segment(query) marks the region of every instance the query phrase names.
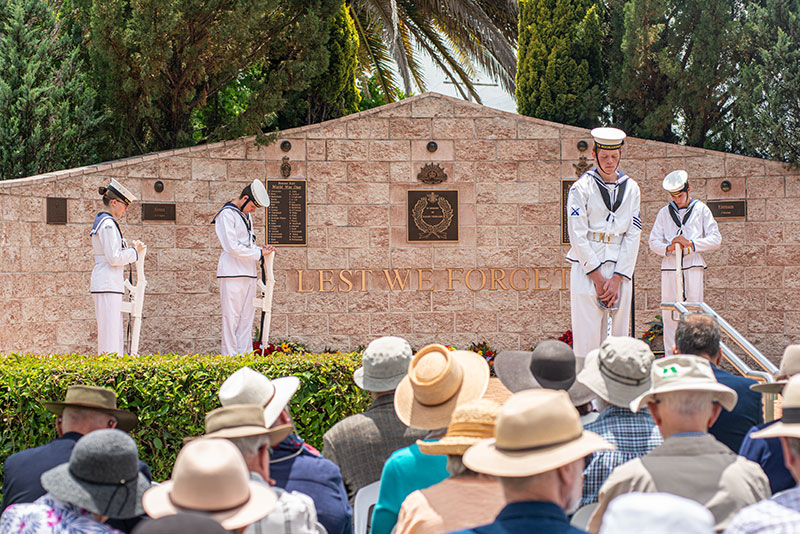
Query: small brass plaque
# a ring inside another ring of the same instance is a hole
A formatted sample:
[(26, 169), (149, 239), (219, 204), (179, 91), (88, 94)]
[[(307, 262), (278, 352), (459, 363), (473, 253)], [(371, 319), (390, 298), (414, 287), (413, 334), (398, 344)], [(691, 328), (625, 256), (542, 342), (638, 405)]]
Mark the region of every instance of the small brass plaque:
[(267, 180), (267, 191), (271, 202), (267, 210), (267, 243), (271, 245), (296, 246), (307, 246), (307, 189), (305, 180), (282, 179)]
[(573, 178), (566, 178), (561, 180), (561, 245), (570, 245), (567, 222), (567, 216), (566, 209), (570, 187), (578, 180)]
[(407, 198), (407, 242), (457, 242), (459, 238), (458, 197), (458, 190), (409, 190)]
[(176, 221), (176, 208), (175, 204), (159, 203), (142, 203), (142, 219), (146, 221)]
[(49, 197), (46, 200), (46, 220), (47, 224), (56, 224), (63, 225), (67, 224), (67, 215), (68, 211), (67, 206), (67, 198)]
[(706, 202), (713, 215), (716, 219), (739, 220), (746, 220), (746, 200), (743, 199), (739, 200), (710, 200)]

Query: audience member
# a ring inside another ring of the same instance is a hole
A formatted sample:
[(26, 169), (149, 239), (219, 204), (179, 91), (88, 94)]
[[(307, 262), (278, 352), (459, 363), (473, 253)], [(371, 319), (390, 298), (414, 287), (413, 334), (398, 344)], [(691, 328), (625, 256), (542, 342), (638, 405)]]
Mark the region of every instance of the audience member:
[(718, 367), (722, 354), (720, 346), (721, 332), (716, 320), (712, 316), (704, 314), (688, 314), (681, 319), (675, 333), (675, 354), (687, 354), (699, 356), (708, 360), (711, 364), (716, 380), (734, 390), (738, 396), (738, 401), (732, 409), (722, 413), (708, 432), (736, 453), (740, 450), (742, 442), (748, 430), (753, 426), (763, 423), (762, 401), (761, 395), (749, 389), (757, 381), (741, 376), (734, 375)]
[(373, 402), (366, 412), (348, 417), (338, 422), (324, 434), (322, 454), (339, 466), (351, 505), (358, 490), (380, 479), (384, 463), (393, 452), (416, 442), (427, 434), (425, 430), (409, 428), (399, 420), (394, 410), (395, 389), (407, 372), (413, 353), (407, 341), (398, 337), (387, 336), (372, 341), (364, 351), (361, 367), (354, 372), (354, 380), (358, 387), (370, 392)]
[(635, 492), (621, 495), (610, 502), (599, 534), (680, 534), (712, 534), (714, 530), (714, 519), (712, 514), (703, 506), (693, 500), (666, 493), (644, 493)]
[(501, 406), (497, 403), (484, 398), (458, 407), (453, 413), (446, 435), (440, 440), (431, 442), (421, 441), (417, 443), (422, 454), (447, 455), (447, 470), (450, 476), (443, 481), (428, 488), (412, 492), (403, 502), (398, 518), (396, 534), (440, 534), (490, 523), (505, 505), (505, 500), (499, 483), (494, 479), (465, 468), (461, 457), (469, 447), (482, 439), (493, 437), (496, 418)]
[[(769, 534), (800, 532), (800, 487), (796, 486), (755, 504), (745, 507), (736, 514), (725, 531), (726, 534), (748, 534), (752, 533)], [(786, 466), (796, 479), (800, 479), (800, 376), (793, 376), (784, 389), (783, 402), (783, 420), (752, 435), (753, 440), (776, 438), (780, 441)]]
[[(285, 439), (273, 445), (270, 463), (270, 475), (278, 487), (290, 492), (295, 491), (308, 495), (313, 499), (317, 512), (318, 520), (330, 534), (347, 534), (352, 531), (352, 512), (342, 480), (339, 468), (329, 460), (322, 457), (318, 451), (306, 443), (297, 435), (292, 433)], [(231, 375), (220, 387), (219, 398), (223, 407), (239, 404), (256, 404), (264, 407), (265, 423), (270, 426), (293, 424), (289, 411), (289, 402), (299, 386), (299, 379), (295, 377), (284, 377), (273, 380), (247, 367), (243, 367)]]
[(14, 504), (8, 507), (0, 519), (0, 533), (44, 534), (115, 534), (120, 532), (105, 523), (109, 518), (128, 519), (143, 514), (141, 502), (143, 493), (150, 487), (150, 482), (139, 470), (137, 446), (131, 437), (119, 430), (105, 429), (92, 432), (76, 441), (71, 451), (69, 461), (42, 473), (41, 484), (47, 492), (32, 503)]
[(577, 509), (581, 494), (584, 463), (584, 458), (593, 451), (614, 447), (595, 434), (583, 429), (578, 413), (565, 392), (544, 389), (524, 391), (516, 394), (502, 407), (496, 423), (495, 437), (478, 442), (464, 453), (463, 462), (466, 467), (476, 472), (499, 478), (507, 504), (492, 523), (461, 532), (511, 534), (518, 533), (541, 532), (552, 534), (577, 534), (585, 532), (571, 526), (566, 516)]
[[(761, 465), (770, 482), (770, 487), (773, 494), (794, 487), (796, 482), (794, 477), (785, 464), (781, 442), (778, 438), (752, 439), (752, 434), (781, 421), (780, 419), (767, 423), (754, 426), (748, 432), (739, 451), (740, 455)], [(800, 372), (800, 345), (788, 345), (784, 351), (776, 381), (772, 383), (761, 383), (750, 386), (750, 389), (759, 393), (780, 393), (790, 378)]]
[(226, 439), (203, 438), (190, 441), (179, 452), (173, 468), (171, 480), (152, 487), (142, 496), (142, 504), (146, 513), (154, 519), (187, 512), (212, 518), (227, 530), (242, 533), (246, 527), (262, 519), (274, 509), (277, 499), (275, 492), (266, 485), (249, 479), (247, 466), (237, 448)]
[(657, 360), (652, 367), (650, 389), (631, 402), (631, 411), (637, 412), (646, 405), (666, 441), (646, 455), (632, 460), (616, 468), (600, 489), (598, 506), (589, 523), (591, 532), (598, 532), (606, 509), (610, 501), (621, 494), (637, 491), (646, 492), (665, 492), (692, 499), (707, 507), (714, 516), (716, 530), (721, 531), (740, 508), (769, 496), (769, 488), (766, 476), (758, 465), (735, 454), (709, 434), (708, 430), (717, 418), (722, 408), (732, 409), (736, 404), (738, 394), (730, 388), (718, 382), (708, 360), (694, 356), (681, 355)]
[(134, 530), (132, 534), (227, 534), (228, 531), (223, 528), (218, 522), (208, 517), (199, 515), (192, 513), (180, 513), (156, 519), (150, 519), (142, 521)]
[(584, 473), (583, 494), (580, 505), (584, 506), (596, 502), (598, 491), (614, 468), (630, 460), (645, 455), (664, 441), (650, 414), (644, 410), (634, 413), (630, 410), (630, 402), (649, 389), (651, 368), (655, 356), (645, 342), (628, 337), (607, 337), (599, 348), (587, 354), (585, 366), (576, 379), (594, 392), (601, 401), (603, 408), (597, 420), (584, 426), (617, 447), (612, 450), (602, 450), (592, 455)]
[[(487, 390), (489, 379), (489, 368), (484, 358), (475, 353), (467, 351), (451, 351), (444, 346), (433, 344), (423, 348), (412, 358), (407, 376), (402, 379), (395, 392), (394, 409), (401, 422), (413, 428), (431, 431), (428, 439), (437, 440), (443, 436), (454, 410), (460, 405), (481, 398)], [(379, 497), (373, 512), (371, 527), (372, 534), (389, 534), (396, 523), (401, 506), (406, 497), (415, 490), (424, 489), (442, 481), (448, 476), (445, 457), (422, 454), (416, 443), (393, 453), (386, 462), (382, 471)]]

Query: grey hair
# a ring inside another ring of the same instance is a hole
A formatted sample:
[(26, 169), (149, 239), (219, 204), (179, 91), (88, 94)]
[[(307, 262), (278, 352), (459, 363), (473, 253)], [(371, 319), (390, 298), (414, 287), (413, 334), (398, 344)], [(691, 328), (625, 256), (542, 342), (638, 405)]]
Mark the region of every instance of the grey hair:
[(705, 411), (711, 412), (714, 400), (714, 394), (709, 391), (687, 391), (675, 391), (656, 394), (653, 399), (661, 405), (661, 408), (682, 416), (688, 417), (692, 417), (700, 415)]
[(260, 435), (232, 438), (226, 438), (237, 447), (245, 459), (251, 458), (257, 454), (259, 450), (266, 446), (270, 445), (269, 435), (264, 434)]
[(721, 330), (715, 318), (709, 314), (695, 313), (684, 315), (678, 323), (675, 334), (675, 344), (680, 354), (685, 354), (712, 357), (716, 357), (720, 350)]
[(463, 475), (472, 475), (477, 476), (480, 474), (471, 470), (463, 464), (462, 457), (461, 455), (448, 455), (447, 458), (446, 468), (451, 478)]

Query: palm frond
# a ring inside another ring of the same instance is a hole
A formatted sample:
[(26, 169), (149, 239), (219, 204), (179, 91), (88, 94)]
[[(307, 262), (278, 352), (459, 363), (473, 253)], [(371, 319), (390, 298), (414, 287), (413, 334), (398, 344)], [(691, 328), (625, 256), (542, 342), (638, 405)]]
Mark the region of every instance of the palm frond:
[(387, 101), (396, 101), (399, 96), (399, 90), (393, 68), (391, 56), (383, 39), (382, 29), (374, 22), (372, 14), (366, 11), (355, 10), (351, 4), (350, 9), (351, 16), (354, 21), (359, 41), (358, 60), (362, 78), (366, 78), (374, 74)]

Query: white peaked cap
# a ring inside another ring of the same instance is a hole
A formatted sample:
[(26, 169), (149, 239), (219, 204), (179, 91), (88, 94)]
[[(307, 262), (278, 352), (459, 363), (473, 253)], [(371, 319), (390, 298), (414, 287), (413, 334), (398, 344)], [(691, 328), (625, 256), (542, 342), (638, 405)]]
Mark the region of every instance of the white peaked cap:
[(688, 182), (688, 173), (684, 170), (675, 170), (666, 175), (663, 181), (662, 185), (665, 190), (671, 193), (676, 193), (682, 190)]
[(130, 191), (115, 179), (112, 178), (110, 185), (109, 184), (108, 189), (112, 191), (122, 198), (122, 200), (129, 204), (138, 199)]
[(262, 207), (268, 207), (270, 204), (270, 199), (265, 187), (264, 183), (259, 179), (255, 179), (251, 185), (251, 191), (253, 195), (253, 199), (257, 206)]
[(608, 127), (599, 127), (591, 130), (591, 134), (598, 148), (611, 150), (620, 148), (624, 143), (626, 137), (626, 133), (618, 128)]

